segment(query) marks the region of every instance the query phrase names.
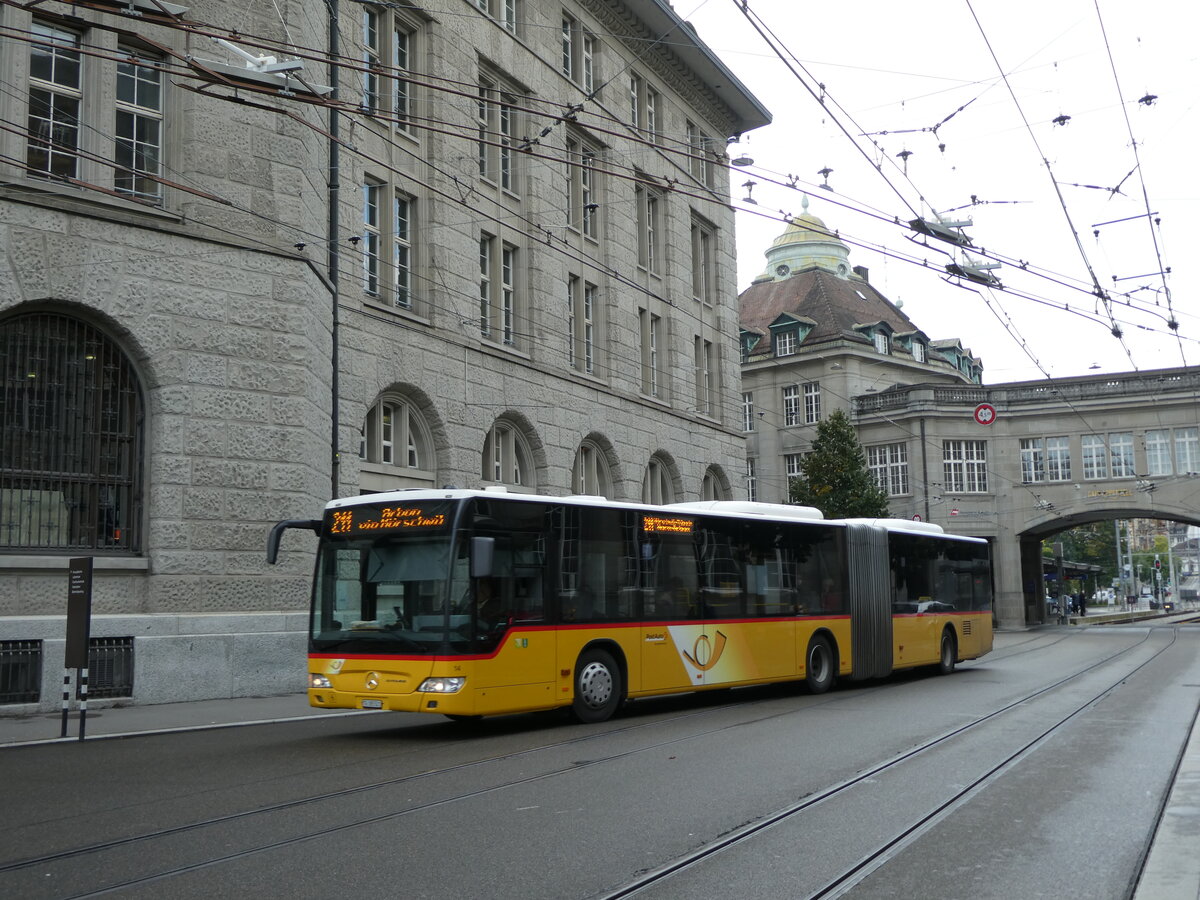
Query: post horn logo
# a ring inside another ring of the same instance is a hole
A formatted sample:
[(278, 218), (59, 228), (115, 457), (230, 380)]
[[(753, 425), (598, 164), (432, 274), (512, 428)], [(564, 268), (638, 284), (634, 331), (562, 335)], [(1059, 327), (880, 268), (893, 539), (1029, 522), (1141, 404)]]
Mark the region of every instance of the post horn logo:
[(691, 654), (684, 650), (683, 655), (693, 666), (701, 671), (707, 671), (713, 668), (721, 657), (727, 642), (727, 636), (718, 630), (711, 644), (708, 635), (701, 634), (696, 640)]
[(367, 674), (365, 681), (365, 687), (369, 690), (375, 690), (379, 686), (380, 680), (379, 674), (375, 672), (371, 672)]

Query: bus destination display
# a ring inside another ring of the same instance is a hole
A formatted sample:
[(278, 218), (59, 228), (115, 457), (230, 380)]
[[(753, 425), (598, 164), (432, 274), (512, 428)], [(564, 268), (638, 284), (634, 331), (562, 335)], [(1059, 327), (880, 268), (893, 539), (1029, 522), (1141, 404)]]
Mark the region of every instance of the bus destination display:
[(444, 508), (427, 508), (405, 504), (389, 505), (356, 505), (330, 512), (327, 533), (334, 535), (411, 530), (436, 530), (447, 526), (448, 518)]

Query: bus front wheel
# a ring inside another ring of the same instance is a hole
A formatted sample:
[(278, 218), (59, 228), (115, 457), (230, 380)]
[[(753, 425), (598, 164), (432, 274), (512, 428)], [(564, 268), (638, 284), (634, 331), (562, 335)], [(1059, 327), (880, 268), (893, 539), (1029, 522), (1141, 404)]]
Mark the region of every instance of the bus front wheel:
[(605, 650), (593, 649), (582, 653), (576, 665), (574, 698), (572, 708), (573, 715), (581, 722), (590, 724), (605, 721), (613, 715), (621, 701), (621, 673), (613, 657)]
[(813, 694), (820, 694), (826, 692), (832, 687), (835, 673), (833, 651), (828, 641), (825, 637), (818, 635), (811, 638), (806, 655), (806, 669), (805, 684), (809, 692)]
[(942, 634), (940, 645), (940, 651), (938, 667), (938, 673), (944, 675), (951, 674), (955, 669), (957, 653), (956, 641), (951, 632), (947, 629)]

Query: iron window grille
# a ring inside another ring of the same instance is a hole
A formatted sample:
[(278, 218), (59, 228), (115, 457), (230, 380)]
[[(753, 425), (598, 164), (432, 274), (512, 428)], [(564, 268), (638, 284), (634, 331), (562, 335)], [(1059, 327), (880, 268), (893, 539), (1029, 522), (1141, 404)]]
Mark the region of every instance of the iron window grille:
[(42, 663), (42, 640), (5, 640), (0, 642), (0, 704), (12, 704), (35, 703), (40, 700)]

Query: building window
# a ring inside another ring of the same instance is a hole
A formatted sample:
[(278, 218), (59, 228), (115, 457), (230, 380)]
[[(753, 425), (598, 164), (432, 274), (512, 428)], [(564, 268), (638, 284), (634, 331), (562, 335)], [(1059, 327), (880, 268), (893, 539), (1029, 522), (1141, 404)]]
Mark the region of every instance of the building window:
[(661, 249), (660, 245), (662, 230), (661, 216), (662, 212), (662, 195), (657, 189), (646, 185), (638, 184), (635, 189), (636, 223), (638, 234), (638, 265), (652, 273), (658, 274), (661, 257)]
[(50, 313), (25, 313), (0, 320), (0, 514), (0, 547), (13, 550), (112, 551), (135, 552), (141, 550), (143, 425), (145, 413), (140, 383), (128, 358), (116, 344), (96, 328), (71, 317)]
[(784, 455), (784, 468), (786, 479), (786, 488), (785, 499), (790, 498), (793, 483), (804, 478), (802, 463), (804, 457), (804, 453), (791, 453)]
[(886, 355), (890, 354), (890, 336), (885, 330), (875, 330), (873, 338), (875, 348), (878, 353)]
[(804, 424), (815, 424), (821, 420), (821, 396), (819, 383), (807, 383), (803, 385), (804, 401)]
[(661, 129), (660, 120), (662, 105), (661, 94), (656, 90), (647, 86), (646, 91), (644, 108), (645, 116), (643, 127), (646, 139), (651, 142), (656, 144), (661, 141)]
[(689, 159), (689, 171), (696, 180), (707, 187), (713, 187), (715, 183), (715, 167), (712, 149), (714, 145), (713, 138), (703, 133), (695, 123), (686, 121), (686, 131)]
[(161, 169), (162, 139), (162, 73), (156, 68), (138, 64), (139, 59), (145, 61), (144, 54), (123, 46), (120, 52), (126, 57), (117, 63), (117, 85), (115, 119), (116, 151), (114, 187), (117, 192), (130, 195), (157, 203), (162, 200)]
[(598, 238), (598, 208), (596, 159), (598, 150), (588, 144), (569, 137), (566, 142), (567, 170), (567, 225), (594, 240)]
[(385, 395), (371, 407), (366, 416), (360, 438), (359, 457), (364, 466), (360, 467), (360, 488), (366, 492), (418, 486), (432, 486), (434, 479), (432, 442), (428, 428), (419, 410), (405, 398), (397, 395)]
[(905, 443), (892, 443), (894, 444), (879, 445), (866, 448), (868, 469), (879, 486), (891, 497), (909, 494), (907, 447)]
[(480, 269), (479, 292), (479, 319), (481, 336), (498, 341), (508, 346), (517, 346), (516, 322), (518, 314), (518, 248), (491, 235), (482, 233), (479, 244), (479, 263)]
[(756, 461), (754, 457), (748, 457), (746, 463), (746, 479), (747, 499), (752, 502), (757, 500), (757, 488)]
[(1072, 477), (1071, 470), (1070, 447), (1070, 439), (1064, 436), (1046, 438), (1046, 451), (1045, 455), (1047, 480), (1053, 482), (1070, 481)]
[(642, 502), (649, 504), (661, 505), (675, 502), (675, 493), (672, 475), (669, 463), (656, 453), (649, 461), (645, 474), (642, 487)]
[(1040, 438), (1020, 439), (1020, 455), (1022, 478), (1023, 483), (1039, 483), (1046, 480), (1045, 456), (1043, 442)]
[(743, 392), (742, 397), (742, 431), (749, 432), (755, 430), (754, 419), (754, 404), (752, 392)]
[(483, 481), (522, 488), (531, 491), (536, 489), (531, 455), (524, 437), (513, 424), (504, 420), (497, 420), (487, 434), (483, 454)]
[(776, 333), (774, 338), (775, 344), (775, 355), (778, 357), (790, 356), (795, 354), (797, 344), (795, 331), (790, 330)]
[(1133, 477), (1136, 473), (1134, 462), (1134, 445), (1132, 433), (1115, 433), (1109, 435), (1109, 446), (1111, 462), (1111, 476), (1115, 478), (1128, 477)]
[(710, 416), (714, 413), (712, 401), (714, 376), (713, 367), (714, 363), (712, 342), (696, 336), (694, 342), (695, 390), (696, 411), (703, 415)]
[(35, 173), (68, 178), (77, 178), (77, 154), (79, 147), (79, 114), (83, 98), (81, 78), (80, 37), (77, 33), (34, 21), (31, 27), (29, 102), (29, 142), (27, 150), (27, 166)]
[(591, 440), (585, 440), (578, 448), (572, 470), (572, 483), (574, 494), (611, 497), (611, 477), (606, 454), (601, 447)]
[(912, 350), (914, 361), (921, 363), (926, 362), (927, 356), (926, 345), (920, 341), (914, 341), (912, 344)]
[(501, 86), (498, 80), (490, 76), (481, 74), (477, 90), (478, 169), (481, 178), (494, 183), (506, 191), (515, 191), (514, 150), (517, 131), (516, 114), (514, 108), (519, 99), (515, 91)]
[(701, 493), (701, 500), (728, 500), (727, 492), (719, 473), (716, 467), (711, 466), (706, 469), (702, 480)]
[(518, 0), (474, 0), (476, 6), (489, 17), (495, 20), (509, 32), (516, 34), (518, 30)]
[(1173, 474), (1169, 436), (1169, 432), (1164, 429), (1147, 431), (1144, 439), (1147, 467), (1147, 475), (1152, 476), (1168, 476)]
[(986, 493), (988, 488), (985, 441), (956, 440), (943, 442), (944, 487), (946, 491), (953, 493)]
[(596, 38), (584, 28), (578, 19), (563, 11), (562, 18), (562, 45), (561, 72), (590, 94), (594, 90), (595, 72)]
[(639, 319), (641, 343), (641, 359), (642, 393), (652, 397), (659, 397), (662, 388), (659, 352), (660, 348), (662, 324), (660, 317), (642, 308), (639, 312)]
[(389, 119), (395, 128), (402, 131), (410, 131), (413, 125), (414, 91), (412, 80), (412, 66), (416, 53), (418, 24), (402, 15), (393, 7), (369, 5), (363, 7), (362, 34), (363, 82), (362, 107), (370, 113)]
[(1175, 453), (1176, 471), (1180, 474), (1193, 474), (1200, 473), (1200, 428), (1193, 427), (1175, 429)]
[(1083, 471), (1083, 478), (1090, 480), (1103, 479), (1108, 477), (1107, 453), (1103, 435), (1082, 435), (1081, 440), (1081, 448)]
[(571, 274), (568, 279), (568, 355), (570, 368), (594, 375), (595, 367), (596, 320), (597, 308), (597, 287)]
[(800, 388), (796, 385), (789, 385), (782, 388), (783, 418), (783, 423), (785, 427), (795, 426), (801, 424)]
[(363, 7), (363, 28), (362, 41), (364, 70), (362, 75), (363, 84), (362, 107), (369, 112), (378, 112), (381, 108), (381, 99), (380, 85), (382, 78), (383, 63), (380, 39), (380, 13), (371, 7)]
[(367, 181), (363, 188), (363, 225), (362, 248), (364, 268), (364, 292), (392, 307), (410, 310), (414, 308), (413, 275), (416, 201), (411, 196), (392, 190), (382, 182)]
[(715, 301), (715, 255), (716, 235), (714, 227), (708, 223), (693, 217), (691, 227), (692, 271), (692, 287), (694, 299), (710, 305)]

